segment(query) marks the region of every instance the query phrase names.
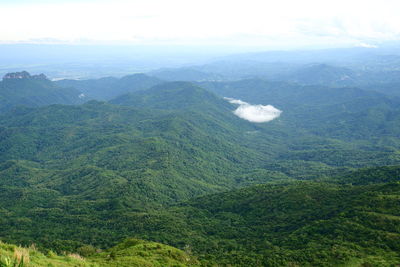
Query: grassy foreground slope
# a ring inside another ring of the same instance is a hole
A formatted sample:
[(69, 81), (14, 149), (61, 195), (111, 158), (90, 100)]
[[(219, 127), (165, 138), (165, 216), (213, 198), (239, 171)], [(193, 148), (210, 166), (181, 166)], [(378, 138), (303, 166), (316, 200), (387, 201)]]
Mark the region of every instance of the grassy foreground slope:
[(26, 248), (0, 242), (0, 267), (9, 267), (14, 266), (23, 267), (27, 266), (34, 267), (50, 266), (57, 267), (66, 267), (71, 266), (78, 267), (98, 267), (105, 266), (126, 267), (130, 266), (137, 267), (153, 267), (174, 266), (178, 267), (193, 266), (200, 266), (198, 261), (194, 258), (181, 250), (168, 246), (157, 243), (134, 239), (128, 239), (112, 248), (102, 251), (97, 251), (93, 248), (89, 247), (81, 251), (85, 254), (85, 257), (75, 253), (71, 254), (65, 253), (62, 255), (58, 255), (51, 251), (44, 253), (40, 252), (33, 246)]

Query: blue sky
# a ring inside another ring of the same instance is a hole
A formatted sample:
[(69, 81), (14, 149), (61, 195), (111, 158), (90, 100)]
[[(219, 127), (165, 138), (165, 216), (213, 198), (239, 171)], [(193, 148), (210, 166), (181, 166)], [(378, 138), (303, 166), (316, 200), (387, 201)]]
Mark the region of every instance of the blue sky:
[(388, 40), (398, 40), (400, 36), (400, 19), (397, 13), (400, 8), (400, 1), (386, 0), (377, 1), (365, 0), (338, 0), (334, 1), (314, 0), (282, 0), (278, 1), (262, 0), (145, 0), (68, 0), (1, 0), (0, 5), (0, 43), (57, 43), (80, 44), (85, 43), (108, 44), (144, 44), (225, 45), (282, 48), (309, 46), (373, 46)]

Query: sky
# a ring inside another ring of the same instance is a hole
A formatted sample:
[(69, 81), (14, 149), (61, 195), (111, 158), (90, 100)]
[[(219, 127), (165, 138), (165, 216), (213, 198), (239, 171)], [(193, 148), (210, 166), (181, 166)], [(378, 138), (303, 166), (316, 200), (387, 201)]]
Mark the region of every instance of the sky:
[(195, 45), (229, 45), (234, 46), (282, 48), (301, 47), (326, 47), (359, 46), (373, 47), (384, 41), (400, 39), (400, 1), (388, 0), (373, 1), (343, 0), (328, 1), (320, 0), (272, 0), (201, 0), (112, 0), (51, 0), (0, 0), (0, 43), (51, 43), (84, 44)]

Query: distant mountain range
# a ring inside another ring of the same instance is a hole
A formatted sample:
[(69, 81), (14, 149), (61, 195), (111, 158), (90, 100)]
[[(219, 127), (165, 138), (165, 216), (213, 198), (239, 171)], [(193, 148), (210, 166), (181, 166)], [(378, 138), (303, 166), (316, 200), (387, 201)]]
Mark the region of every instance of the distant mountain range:
[(128, 93), (142, 90), (147, 89), (155, 85), (162, 83), (162, 81), (156, 78), (148, 76), (144, 74), (134, 74), (132, 75), (125, 76), (119, 79), (118, 78), (108, 77), (99, 79), (85, 80), (62, 80), (55, 82), (58, 86), (67, 87), (73, 87), (79, 90), (86, 95), (89, 99), (105, 100), (109, 100), (118, 96)]
[(31, 76), (28, 72), (18, 72), (16, 73), (10, 73), (5, 75), (0, 83), (0, 111), (6, 111), (20, 105), (34, 107), (55, 104), (78, 104), (84, 102), (84, 98), (80, 91), (73, 88), (63, 88), (56, 85), (54, 83), (47, 79), (44, 74)]

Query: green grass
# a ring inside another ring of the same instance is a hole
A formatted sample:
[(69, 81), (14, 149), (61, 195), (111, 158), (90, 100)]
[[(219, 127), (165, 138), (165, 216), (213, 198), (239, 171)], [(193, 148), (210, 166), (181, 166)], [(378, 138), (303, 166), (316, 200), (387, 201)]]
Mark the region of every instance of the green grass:
[(60, 267), (67, 266), (82, 267), (92, 267), (111, 266), (122, 267), (126, 266), (149, 267), (155, 267), (174, 266), (178, 267), (193, 266), (199, 266), (199, 262), (195, 258), (180, 250), (172, 247), (153, 242), (149, 242), (136, 239), (128, 239), (114, 247), (104, 251), (92, 251), (86, 258), (76, 253), (66, 253), (63, 255), (58, 255), (51, 251), (49, 251), (45, 254), (39, 251), (33, 246), (27, 248), (8, 244), (0, 242), (0, 267), (41, 267), (45, 266)]

